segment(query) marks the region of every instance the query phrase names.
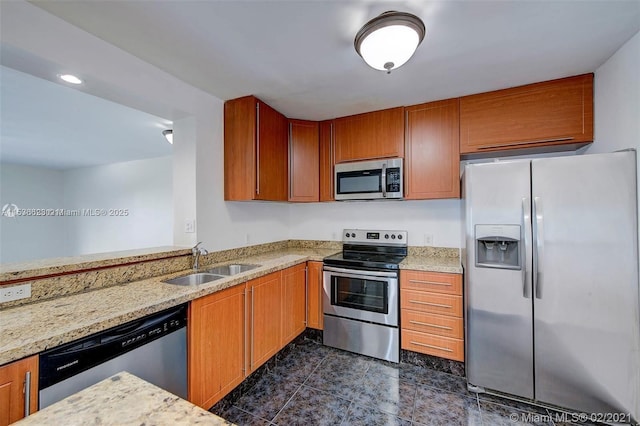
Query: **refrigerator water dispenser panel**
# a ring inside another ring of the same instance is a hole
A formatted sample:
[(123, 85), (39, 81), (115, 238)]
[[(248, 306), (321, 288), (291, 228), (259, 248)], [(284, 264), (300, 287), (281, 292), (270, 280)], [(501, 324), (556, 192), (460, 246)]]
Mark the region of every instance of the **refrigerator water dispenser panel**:
[(476, 267), (480, 267), (506, 269), (519, 270), (522, 268), (521, 243), (521, 225), (475, 225), (475, 231), (476, 253)]

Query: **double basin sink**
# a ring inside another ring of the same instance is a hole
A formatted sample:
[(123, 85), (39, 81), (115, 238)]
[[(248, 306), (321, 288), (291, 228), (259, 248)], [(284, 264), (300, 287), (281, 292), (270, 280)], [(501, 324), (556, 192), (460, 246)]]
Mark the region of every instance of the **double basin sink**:
[(248, 264), (229, 264), (215, 267), (202, 272), (194, 273), (184, 276), (162, 281), (165, 283), (186, 286), (199, 285), (244, 272), (260, 267), (262, 265)]

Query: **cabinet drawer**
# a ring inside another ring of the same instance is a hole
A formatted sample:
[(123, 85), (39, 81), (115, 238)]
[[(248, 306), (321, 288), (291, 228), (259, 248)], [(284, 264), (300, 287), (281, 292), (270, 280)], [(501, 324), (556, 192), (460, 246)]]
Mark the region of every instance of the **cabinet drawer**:
[(402, 349), (408, 350), (458, 361), (464, 362), (464, 341), (461, 339), (457, 339), (422, 333), (410, 330), (402, 329), (401, 332)]
[(405, 309), (401, 311), (401, 328), (432, 334), (448, 337), (462, 339), (463, 337), (463, 319), (455, 317), (419, 312)]
[(401, 309), (409, 309), (423, 312), (441, 314), (457, 317), (462, 317), (462, 296), (424, 292), (402, 289), (401, 292)]
[(400, 276), (400, 281), (401, 289), (409, 289), (419, 291), (424, 291), (457, 295), (462, 296), (462, 275), (458, 274), (453, 274), (430, 272), (407, 270), (402, 270)]

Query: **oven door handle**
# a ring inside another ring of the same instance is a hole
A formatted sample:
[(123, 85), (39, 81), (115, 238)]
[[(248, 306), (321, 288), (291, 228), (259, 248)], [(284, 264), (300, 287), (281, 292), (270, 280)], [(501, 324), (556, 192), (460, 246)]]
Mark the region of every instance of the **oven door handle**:
[(359, 270), (339, 268), (328, 266), (324, 266), (324, 271), (333, 272), (341, 274), (347, 274), (351, 276), (374, 277), (397, 278), (397, 272), (370, 271), (366, 270)]

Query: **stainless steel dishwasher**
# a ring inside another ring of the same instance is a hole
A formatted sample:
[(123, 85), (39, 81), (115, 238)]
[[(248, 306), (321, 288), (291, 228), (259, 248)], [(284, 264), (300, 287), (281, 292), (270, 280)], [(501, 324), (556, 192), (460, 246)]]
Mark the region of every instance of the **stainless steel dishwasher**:
[(126, 371), (139, 377), (182, 398), (187, 398), (187, 362), (186, 343), (187, 305), (185, 304), (95, 334), (49, 350), (40, 354), (39, 363), (39, 409), (44, 408), (58, 401), (121, 371)]

